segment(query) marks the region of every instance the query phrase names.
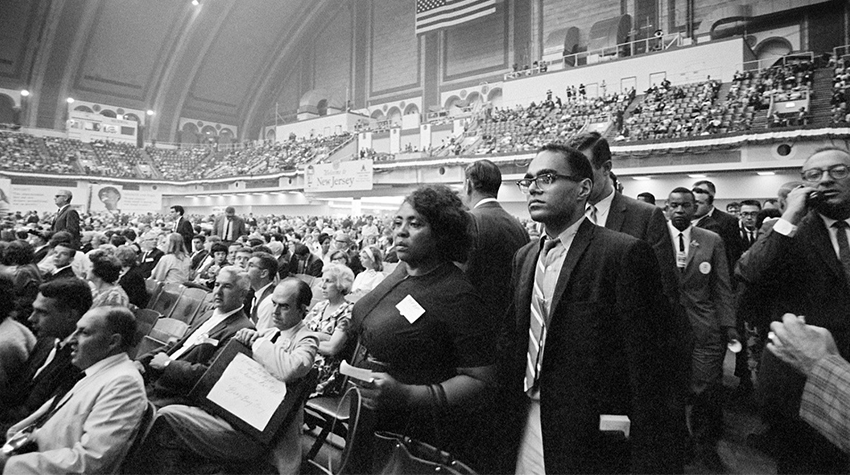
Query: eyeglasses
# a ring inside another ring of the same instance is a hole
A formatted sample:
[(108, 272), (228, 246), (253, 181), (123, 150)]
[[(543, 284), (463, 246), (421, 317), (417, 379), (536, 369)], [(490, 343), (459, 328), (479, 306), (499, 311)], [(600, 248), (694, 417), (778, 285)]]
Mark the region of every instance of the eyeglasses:
[(740, 215), (744, 217), (756, 217), (758, 214), (758, 212), (741, 212)]
[(841, 180), (850, 176), (850, 167), (842, 164), (840, 165), (835, 165), (826, 169), (816, 168), (809, 169), (802, 172), (801, 176), (804, 181), (810, 182), (814, 182), (818, 181), (822, 178), (824, 173), (828, 173), (831, 178), (835, 180)]
[(542, 191), (546, 191), (550, 185), (560, 178), (567, 179), (573, 181), (577, 181), (581, 178), (555, 173), (544, 173), (532, 178), (525, 178), (518, 181), (517, 185), (522, 192), (528, 194), (532, 184), (535, 184)]

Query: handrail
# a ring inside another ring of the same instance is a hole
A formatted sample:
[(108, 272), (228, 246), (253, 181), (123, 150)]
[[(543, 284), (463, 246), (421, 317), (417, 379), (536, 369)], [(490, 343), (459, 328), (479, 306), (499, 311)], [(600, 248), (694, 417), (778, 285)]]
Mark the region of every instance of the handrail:
[[(803, 52), (790, 53), (781, 57), (766, 58), (736, 63), (736, 70), (743, 71), (760, 72), (766, 69), (772, 68), (777, 62), (781, 60), (783, 66), (787, 66), (789, 60), (799, 60), (805, 58), (814, 63), (814, 53), (810, 51)], [(765, 66), (762, 64), (768, 64)]]
[(650, 37), (619, 44), (614, 46), (607, 47), (566, 55), (558, 59), (547, 61), (539, 61), (538, 66), (528, 69), (506, 73), (503, 77), (505, 81), (547, 72), (552, 65), (564, 64), (571, 67), (587, 64), (587, 59), (591, 56), (615, 56), (611, 59), (617, 59), (666, 50), (675, 46), (679, 47), (683, 46), (683, 39), (681, 33), (674, 33), (656, 37)]

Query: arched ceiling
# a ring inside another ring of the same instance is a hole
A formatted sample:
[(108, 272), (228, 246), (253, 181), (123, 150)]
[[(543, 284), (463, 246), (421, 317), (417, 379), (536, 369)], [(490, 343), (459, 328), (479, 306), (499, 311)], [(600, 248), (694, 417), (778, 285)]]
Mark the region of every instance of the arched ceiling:
[(298, 45), (309, 38), (328, 13), (349, 3), (327, 0), (201, 0), (199, 7), (186, 0), (0, 0), (0, 87), (11, 89), (28, 89), (32, 92), (23, 114), (24, 126), (62, 128), (66, 97), (115, 106), (156, 111), (149, 128), (160, 141), (175, 141), (179, 118), (183, 117), (237, 126), (243, 139), (256, 136), (269, 99), (278, 89), (289, 63), (294, 63), (301, 51)]

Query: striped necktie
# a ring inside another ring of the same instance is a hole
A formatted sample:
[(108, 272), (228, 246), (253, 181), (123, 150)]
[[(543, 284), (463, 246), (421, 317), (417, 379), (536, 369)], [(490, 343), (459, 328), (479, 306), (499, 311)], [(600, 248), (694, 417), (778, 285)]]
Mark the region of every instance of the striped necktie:
[(545, 243), (537, 263), (531, 301), (531, 309), (529, 331), (529, 339), (526, 370), (524, 385), (524, 392), (534, 387), (539, 376), (542, 360), (542, 355), (545, 338), (550, 306), (547, 302), (547, 296), (551, 297), (557, 277), (547, 275), (547, 269), (552, 263), (552, 257), (558, 254), (549, 252), (561, 242), (557, 239), (545, 241)]

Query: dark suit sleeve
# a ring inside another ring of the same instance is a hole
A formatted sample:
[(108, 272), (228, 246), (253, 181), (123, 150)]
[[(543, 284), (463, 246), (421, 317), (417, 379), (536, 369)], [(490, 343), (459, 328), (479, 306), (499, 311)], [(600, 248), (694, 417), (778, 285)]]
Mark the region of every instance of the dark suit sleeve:
[(678, 301), (679, 292), (678, 288), (679, 280), (678, 272), (675, 261), (674, 250), (664, 215), (660, 208), (655, 208), (652, 213), (647, 230), (647, 240), (652, 246), (659, 264), (660, 272), (664, 293), (673, 304)]
[(661, 291), (660, 274), (654, 252), (648, 244), (642, 241), (637, 241), (632, 244), (622, 260), (616, 290), (619, 319), (619, 330), (627, 356), (630, 384), (632, 392), (631, 424), (632, 430), (632, 472), (637, 473), (663, 473), (668, 471), (665, 466), (667, 460), (665, 456), (670, 440), (664, 429), (666, 416), (662, 409), (664, 405), (663, 393), (664, 387), (661, 370), (662, 346), (667, 337), (662, 323), (668, 319), (657, 317), (668, 310)]
[(310, 275), (316, 277), (322, 277), (323, 263), (322, 259), (315, 258), (312, 263), (311, 263), (307, 272), (309, 276)]
[(79, 242), (80, 236), (80, 219), (79, 215), (76, 210), (70, 209), (69, 210), (66, 217), (66, 230), (71, 233), (74, 238)]
[(741, 258), (736, 267), (736, 276), (748, 284), (759, 287), (770, 285), (784, 273), (784, 263), (791, 262), (791, 259), (784, 259), (792, 250), (793, 238), (771, 230), (766, 236), (757, 240)]

